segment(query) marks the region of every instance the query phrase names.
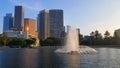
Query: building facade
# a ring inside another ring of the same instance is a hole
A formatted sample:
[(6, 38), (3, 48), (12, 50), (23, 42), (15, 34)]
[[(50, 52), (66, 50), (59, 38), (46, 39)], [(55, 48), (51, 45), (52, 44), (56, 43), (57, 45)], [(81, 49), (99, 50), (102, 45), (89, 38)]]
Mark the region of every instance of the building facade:
[(78, 34), (80, 34), (80, 28), (77, 28)]
[(38, 14), (37, 21), (37, 28), (39, 39), (42, 39), (43, 40), (49, 37), (49, 10), (44, 10), (40, 11), (40, 13)]
[(19, 31), (9, 31), (5, 32), (9, 38), (10, 37), (23, 38), (28, 39), (29, 37), (28, 38), (28, 33), (27, 32)]
[(23, 6), (15, 6), (14, 21), (14, 30), (17, 31), (23, 31), (24, 25), (24, 10)]
[(67, 28), (67, 32), (70, 30), (71, 26), (69, 25), (68, 24), (66, 30)]
[(25, 18), (24, 21), (24, 32), (27, 32), (29, 35), (34, 37), (38, 37), (38, 32), (36, 32), (36, 20), (28, 18)]
[(52, 9), (54, 10), (49, 10), (49, 17), (50, 31), (50, 37), (55, 37), (60, 38), (61, 37), (61, 33), (64, 29), (63, 20), (63, 10), (57, 9)]
[(7, 13), (6, 16), (4, 16), (3, 28), (3, 32), (5, 32), (11, 30), (11, 29), (13, 26), (13, 20), (12, 13)]
[(49, 37), (53, 37), (60, 38), (61, 36), (62, 31), (64, 31), (64, 27), (63, 16), (63, 10), (58, 9), (54, 9), (52, 10), (44, 10), (40, 11), (40, 13), (38, 15), (37, 19), (38, 23), (37, 21), (38, 25), (37, 28), (38, 34), (40, 39), (45, 39)]
[(114, 37), (120, 38), (120, 29), (118, 29), (114, 31)]

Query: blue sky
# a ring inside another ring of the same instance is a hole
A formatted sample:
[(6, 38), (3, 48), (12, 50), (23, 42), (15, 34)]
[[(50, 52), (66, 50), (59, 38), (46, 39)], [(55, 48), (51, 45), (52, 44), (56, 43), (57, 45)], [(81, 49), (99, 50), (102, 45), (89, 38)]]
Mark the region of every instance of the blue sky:
[(119, 29), (120, 27), (120, 0), (0, 0), (0, 29), (0, 33), (2, 33), (3, 27), (3, 15), (4, 17), (6, 13), (14, 13), (14, 9), (15, 5), (23, 5), (25, 10), (25, 18), (31, 18), (36, 19), (38, 12), (44, 9), (63, 9), (64, 11), (64, 24), (67, 25), (75, 26), (79, 28), (80, 28), (82, 34), (87, 35), (89, 35), (91, 31), (100, 30), (98, 31), (102, 33), (103, 34), (107, 29), (111, 34), (112, 35), (115, 29)]

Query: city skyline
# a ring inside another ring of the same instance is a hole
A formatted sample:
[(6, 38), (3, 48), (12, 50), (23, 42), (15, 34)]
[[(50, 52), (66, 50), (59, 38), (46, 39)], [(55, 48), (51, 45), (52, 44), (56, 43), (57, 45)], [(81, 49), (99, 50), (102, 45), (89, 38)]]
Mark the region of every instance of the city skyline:
[[(10, 12), (14, 13), (14, 6), (17, 5), (21, 5), (25, 7), (25, 18), (31, 18), (36, 19), (39, 12), (40, 11), (44, 9), (63, 9), (64, 11), (64, 20), (65, 26), (68, 25), (72, 26), (74, 25), (78, 28), (80, 28), (81, 33), (85, 35), (89, 35), (90, 32), (97, 30), (98, 30), (103, 34), (107, 29), (112, 35), (114, 31), (115, 30), (120, 28), (120, 19), (119, 21), (120, 15), (120, 8), (119, 10), (120, 5), (120, 1), (106, 0), (97, 1), (95, 0), (90, 1), (88, 0), (87, 1), (77, 0), (76, 1), (70, 0), (69, 1), (69, 3), (67, 3), (68, 1), (60, 0), (62, 1), (51, 0), (50, 2), (46, 0), (42, 1), (43, 0), (30, 0), (28, 1), (30, 2), (26, 2), (29, 0), (24, 1), (23, 0), (19, 1), (15, 0), (7, 0), (5, 1), (0, 1), (0, 7), (2, 14), (1, 12), (0, 19), (0, 24), (2, 24), (3, 24), (3, 18), (6, 14), (7, 13), (12, 13)], [(3, 27), (2, 25), (0, 27), (0, 33), (2, 33)], [(7, 4), (7, 6), (3, 6), (5, 5)]]

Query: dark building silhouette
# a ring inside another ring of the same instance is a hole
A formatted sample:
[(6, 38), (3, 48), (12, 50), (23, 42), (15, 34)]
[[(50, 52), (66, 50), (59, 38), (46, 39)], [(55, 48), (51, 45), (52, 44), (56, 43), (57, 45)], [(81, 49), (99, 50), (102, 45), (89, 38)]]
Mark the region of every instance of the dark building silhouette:
[(52, 9), (54, 10), (49, 10), (49, 16), (50, 30), (50, 37), (55, 37), (60, 38), (61, 37), (61, 33), (64, 29), (63, 20), (63, 10), (57, 9)]
[(24, 29), (24, 11), (23, 6), (15, 6), (14, 21), (14, 30), (17, 31), (23, 31)]

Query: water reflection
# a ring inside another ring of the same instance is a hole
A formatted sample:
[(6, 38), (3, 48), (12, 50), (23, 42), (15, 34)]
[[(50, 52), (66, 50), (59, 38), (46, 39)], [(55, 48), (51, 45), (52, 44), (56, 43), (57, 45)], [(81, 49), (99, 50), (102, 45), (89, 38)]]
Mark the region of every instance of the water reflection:
[(25, 48), (24, 53), (22, 56), (23, 60), (22, 64), (23, 62), (22, 67), (27, 68), (36, 68), (37, 66), (36, 61), (39, 60), (38, 55), (37, 57), (38, 51), (37, 49), (26, 49)]
[[(20, 64), (22, 61), (22, 57), (21, 59), (22, 55), (22, 50), (17, 49), (17, 51), (13, 52), (15, 50), (9, 50), (1, 51), (0, 54), (0, 68), (8, 68), (17, 67), (17, 68), (21, 67), (21, 64)], [(19, 53), (19, 51), (20, 51), (20, 52)], [(19, 62), (19, 63), (18, 64), (18, 62)]]
[(58, 59), (61, 59), (62, 60), (62, 64), (61, 68), (80, 68), (80, 55), (76, 55), (66, 54), (55, 54), (58, 55)]
[(81, 56), (81, 61), (80, 59), (81, 63), (81, 68), (120, 68), (120, 54), (119, 56), (120, 50), (119, 49), (113, 48), (97, 48), (98, 54), (94, 55), (90, 55), (86, 56), (85, 55)]
[(42, 56), (40, 58), (42, 62), (40, 62), (42, 68), (45, 67), (43, 68), (48, 68), (48, 66), (51, 68), (52, 68), (52, 66), (50, 61), (51, 61), (50, 54), (49, 50), (50, 52), (49, 48), (47, 49), (42, 49), (42, 54), (41, 52)]
[(12, 49), (4, 50), (0, 50), (0, 68), (120, 68), (120, 49), (114, 48), (96, 48), (96, 49), (98, 52), (98, 54), (94, 55), (76, 55), (66, 54), (62, 54), (54, 53), (54, 50), (57, 48), (51, 47), (40, 47), (42, 48), (32, 49), (34, 48), (22, 49)]
[(44, 47), (41, 49), (41, 53), (39, 53), (40, 55), (39, 59), (42, 61), (39, 61), (39, 68), (61, 68), (62, 64), (62, 61), (61, 60), (54, 52), (55, 49), (50, 47)]

